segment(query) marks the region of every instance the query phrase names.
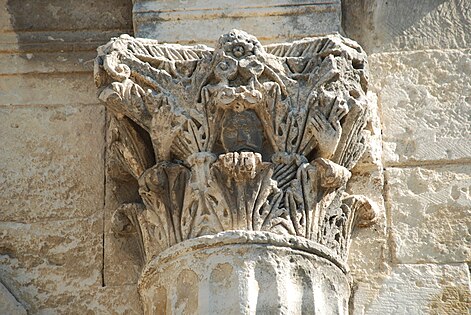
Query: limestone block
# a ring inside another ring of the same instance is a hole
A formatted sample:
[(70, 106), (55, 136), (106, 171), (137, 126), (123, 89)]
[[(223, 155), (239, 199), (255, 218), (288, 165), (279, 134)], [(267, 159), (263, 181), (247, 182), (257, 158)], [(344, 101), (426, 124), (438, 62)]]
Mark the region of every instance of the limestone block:
[(8, 31), (4, 33), (0, 33), (0, 52), (4, 53), (17, 52), (33, 53), (40, 52), (52, 52), (75, 51), (89, 51), (94, 50), (100, 45), (104, 43), (112, 37), (116, 37), (124, 33), (132, 33), (132, 29), (120, 29), (116, 30), (99, 30), (67, 31), (38, 31), (34, 32), (20, 31), (16, 32)]
[(65, 52), (54, 52), (50, 53), (46, 52), (34, 53), (10, 53), (0, 54), (0, 63), (2, 66), (0, 69), (0, 75), (30, 74), (33, 73), (53, 73), (57, 72), (62, 73), (87, 72), (91, 73), (93, 70), (93, 62), (96, 52), (94, 51)]
[(305, 3), (299, 1), (285, 0), (255, 1), (244, 0), (235, 2), (230, 0), (216, 1), (205, 0), (189, 1), (173, 1), (134, 1), (133, 18), (136, 37), (154, 38), (162, 42), (195, 43), (213, 44), (215, 38), (235, 28), (244, 30), (258, 37), (262, 42), (266, 43), (297, 39), (312, 35), (321, 35), (340, 32), (340, 1), (336, 0), (327, 2), (318, 0)]
[(10, 52), (15, 51), (25, 51), (29, 54), (33, 51), (58, 51), (71, 50), (76, 51), (93, 50), (99, 45), (107, 41), (110, 37), (132, 32), (131, 7), (131, 2), (126, 0), (110, 1), (95, 1), (91, 0), (79, 1), (50, 1), (46, 3), (35, 1), (14, 1), (0, 0), (0, 27), (2, 31), (0, 35), (0, 51)]
[(102, 217), (100, 213), (96, 215), (85, 219), (75, 219), (55, 221), (46, 221), (29, 224), (10, 222), (0, 222), (0, 231), (1, 246), (0, 259), (0, 277), (5, 284), (19, 301), (24, 304), (29, 313), (33, 313), (42, 308), (53, 308), (59, 305), (68, 304), (70, 297), (78, 291), (100, 286), (102, 279)]
[(471, 50), (453, 50), (451, 51), (433, 51), (411, 52), (392, 54), (379, 54), (370, 56), (370, 64), (374, 86), (379, 98), (382, 111), (382, 116), (385, 165), (409, 163), (415, 161), (445, 161), (471, 158), (471, 96), (469, 92), (471, 88)]
[(104, 281), (106, 286), (116, 286), (126, 284), (132, 284), (136, 285), (141, 272), (143, 263), (139, 249), (139, 237), (135, 230), (134, 233), (120, 234), (115, 232), (114, 226), (113, 215), (122, 203), (129, 203), (139, 199), (139, 195), (136, 187), (137, 183), (128, 177), (123, 180), (119, 180), (116, 176), (116, 163), (113, 159), (111, 145), (113, 141), (116, 137), (112, 131), (114, 121), (111, 119), (109, 123), (109, 132), (107, 132), (107, 153), (105, 171), (106, 182), (105, 187), (104, 228), (104, 240), (106, 245), (104, 251)]
[(109, 29), (128, 28), (131, 24), (131, 2), (126, 0), (101, 1), (87, 0), (83, 0), (78, 2), (73, 0), (53, 0), (46, 3), (38, 1), (22, 1), (0, 0), (0, 29), (5, 30), (25, 31), (36, 30), (66, 30), (99, 29), (97, 30)]
[(471, 306), (471, 296), (469, 284), (469, 271), (466, 264), (443, 265), (426, 264), (422, 265), (399, 265), (394, 267), (389, 275), (377, 283), (362, 283), (355, 289), (353, 300), (354, 309), (352, 313), (356, 315), (372, 315), (381, 314), (385, 315), (402, 314), (414, 315), (425, 314), (437, 315), (446, 314), (467, 314)]
[(11, 76), (4, 76), (0, 82), (0, 97), (1, 95), (0, 105), (52, 105), (75, 104), (97, 104), (96, 93), (90, 73), (76, 73), (68, 74), (64, 73), (62, 74), (15, 75)]
[(78, 290), (71, 292), (64, 296), (62, 300), (58, 301), (60, 304), (42, 307), (38, 313), (43, 314), (85, 314), (116, 315), (120, 314), (127, 315), (135, 315), (142, 314), (142, 307), (137, 292), (136, 285), (121, 285), (119, 286), (93, 287), (83, 290)]
[(139, 254), (138, 250), (139, 245), (136, 238), (124, 237), (120, 237), (111, 231), (111, 221), (110, 218), (105, 222), (105, 245), (106, 243), (104, 254), (104, 279), (105, 285), (113, 286), (127, 284), (137, 284), (142, 267), (142, 263), (139, 258)]
[(366, 171), (353, 173), (347, 187), (347, 191), (356, 193), (366, 195), (375, 203), (377, 210), (377, 217), (375, 222), (371, 227), (356, 230), (352, 237), (352, 242), (348, 258), (348, 264), (350, 268), (354, 283), (365, 281), (367, 279), (374, 279), (383, 275), (387, 268), (387, 264), (390, 258), (386, 224), (386, 212), (383, 197), (384, 186), (383, 171), (381, 169), (377, 171)]
[(444, 263), (469, 261), (471, 257), (471, 237), (469, 228), (471, 224), (471, 199), (470, 195), (471, 181), (471, 167), (467, 165), (455, 165), (432, 168), (389, 168), (386, 172), (388, 184), (388, 207), (390, 207), (393, 237), (395, 242), (397, 262), (406, 263), (421, 263), (425, 262)]
[(374, 52), (453, 48), (469, 48), (471, 41), (471, 2), (464, 0), (450, 0), (416, 1), (412, 2), (401, 0), (348, 0), (342, 1), (343, 9), (343, 27), (348, 36), (360, 42), (367, 52)]
[(31, 222), (49, 219), (62, 219), (88, 216), (101, 210), (103, 206), (103, 161), (104, 139), (104, 108), (100, 106), (46, 106), (42, 107), (0, 107), (0, 133), (2, 140), (2, 149), (0, 153), (0, 185), (2, 192), (0, 196), (0, 221)]
[(383, 147), (382, 136), (382, 129), (380, 115), (377, 104), (378, 102), (376, 93), (367, 92), (367, 97), (370, 103), (376, 105), (369, 108), (367, 125), (366, 126), (365, 141), (366, 147), (363, 155), (355, 166), (353, 172), (358, 172), (364, 174), (369, 171), (373, 172), (382, 170)]
[(0, 313), (2, 314), (17, 315), (26, 315), (27, 313), (25, 309), (22, 304), (17, 301), (16, 299), (6, 287), (0, 282)]

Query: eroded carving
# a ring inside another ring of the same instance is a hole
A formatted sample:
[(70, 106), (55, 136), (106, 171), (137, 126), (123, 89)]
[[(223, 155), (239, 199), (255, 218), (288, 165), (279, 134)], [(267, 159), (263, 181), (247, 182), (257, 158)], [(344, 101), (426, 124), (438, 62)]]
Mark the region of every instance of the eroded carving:
[[(187, 239), (228, 230), (253, 230), (300, 236), (326, 246), (342, 259), (346, 258), (352, 230), (356, 225), (363, 226), (374, 219), (374, 208), (365, 197), (351, 196), (344, 191), (350, 172), (364, 151), (365, 126), (368, 118), (366, 53), (355, 43), (338, 35), (304, 39), (296, 42), (264, 46), (253, 36), (241, 31), (234, 30), (221, 36), (215, 49), (204, 46), (188, 46), (161, 44), (154, 40), (137, 39), (124, 35), (99, 48), (95, 66), (95, 81), (99, 89), (99, 96), (115, 116), (118, 135), (113, 146), (123, 168), (137, 180), (143, 205), (122, 206), (117, 212), (120, 233), (126, 233), (132, 224), (142, 240), (143, 256), (146, 261), (172, 245)], [(146, 145), (146, 137), (150, 138), (151, 145)]]

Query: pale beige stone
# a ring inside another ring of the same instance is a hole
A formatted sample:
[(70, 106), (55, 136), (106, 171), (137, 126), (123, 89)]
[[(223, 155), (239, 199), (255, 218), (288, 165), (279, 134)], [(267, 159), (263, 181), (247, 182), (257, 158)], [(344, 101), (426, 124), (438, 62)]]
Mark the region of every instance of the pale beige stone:
[(329, 1), (329, 2), (317, 0), (304, 3), (288, 0), (279, 0), (259, 1), (241, 0), (236, 2), (229, 0), (212, 1), (208, 0), (200, 0), (186, 1), (173, 0), (169, 1), (134, 1), (133, 18), (136, 37), (141, 37), (157, 39), (161, 42), (183, 43), (212, 44), (218, 36), (235, 28), (244, 30), (256, 36), (264, 43), (287, 41), (303, 38), (307, 36), (322, 35), (340, 32), (340, 23), (341, 13), (339, 0)]
[(2, 140), (2, 150), (0, 154), (0, 182), (1, 190), (0, 221), (33, 222), (48, 219), (61, 219), (81, 217), (87, 217), (102, 210), (104, 189), (103, 184), (104, 118), (104, 108), (99, 105), (93, 106), (7, 107), (0, 108), (0, 132)]
[(10, 53), (0, 54), (0, 63), (2, 66), (0, 69), (0, 74), (7, 75), (41, 73), (55, 73), (57, 72), (70, 74), (76, 72), (86, 72), (91, 73), (93, 70), (93, 61), (96, 55), (95, 51), (65, 52), (46, 52)]
[(468, 159), (471, 157), (471, 96), (469, 92), (471, 88), (471, 50), (450, 50), (448, 51), (427, 51), (372, 55), (369, 60), (374, 84), (373, 89), (377, 92), (382, 113), (382, 117), (384, 149), (384, 157), (386, 165), (405, 164), (417, 161), (442, 161)]
[[(103, 159), (104, 113), (102, 109), (74, 112), (79, 106), (62, 106), (66, 104), (96, 104), (95, 91), (91, 84), (89, 57), (92, 49), (125, 31), (131, 31), (131, 1), (22, 1), (0, 0), (0, 47), (1, 81), (0, 138), (2, 142), (0, 157), (0, 218), (15, 221), (0, 223), (0, 277), (10, 292), (0, 289), (0, 314), (26, 313), (18, 303), (22, 303), (33, 314), (142, 314), (135, 283), (140, 271), (135, 230), (130, 238), (119, 236), (112, 229), (112, 213), (121, 203), (138, 200), (137, 192), (123, 193), (129, 186), (120, 182), (108, 187), (105, 213), (103, 213)], [(383, 191), (381, 134), (377, 120), (365, 128), (371, 132), (365, 154), (352, 172), (348, 192), (368, 195), (378, 206), (376, 224), (354, 233), (348, 262), (352, 270), (354, 298), (350, 305), (354, 314), (466, 314), (470, 308), (469, 271), (463, 261), (469, 261), (469, 207), (470, 112), (470, 50), (470, 2), (465, 0), (406, 1), (402, 0), (343, 0), (343, 16), (346, 22), (353, 12), (357, 16), (343, 25), (347, 34), (361, 42), (368, 52), (378, 52), (369, 60), (383, 112), (385, 163), (389, 166), (451, 163), (456, 165), (443, 167), (388, 169), (388, 183)], [(225, 27), (237, 26), (256, 31), (261, 42), (309, 36), (320, 30), (339, 26), (336, 12), (323, 12), (324, 16), (334, 18), (318, 19), (320, 13), (305, 3), (284, 0), (253, 2), (203, 1), (158, 1), (162, 19), (146, 30), (158, 32), (161, 40), (212, 43)], [(236, 291), (227, 265), (216, 266), (209, 275), (212, 285), (207, 289), (216, 297)], [(297, 311), (304, 298), (298, 286), (282, 292), (301, 303), (288, 309)], [(187, 272), (171, 280), (190, 279), (179, 290), (194, 293), (195, 279)], [(271, 287), (279, 275), (260, 272), (260, 288)], [(224, 304), (210, 306), (210, 311), (230, 311), (235, 299), (227, 298)], [(203, 10), (223, 4), (253, 7), (248, 9)], [(386, 212), (382, 204), (382, 193), (387, 198), (389, 226), (385, 226)], [(100, 219), (104, 214), (107, 226), (102, 230), (101, 223), (83, 223)], [(203, 11), (189, 13), (173, 12), (191, 7)], [(385, 51), (395, 52), (404, 50), (417, 52), (380, 54)], [(411, 262), (415, 265), (393, 265), (399, 261)], [(10, 104), (28, 107), (6, 109)], [(270, 299), (260, 298), (260, 308)], [(275, 263), (276, 258), (268, 257), (268, 263)], [(35, 73), (62, 73), (50, 76)], [(100, 248), (103, 233), (105, 249)], [(428, 265), (415, 264), (422, 261), (432, 263)], [(196, 15), (202, 19), (190, 21)]]
[(131, 21), (131, 2), (124, 0), (107, 0), (98, 2), (93, 0), (84, 0), (77, 2), (73, 0), (55, 1), (50, 1), (47, 3), (43, 3), (35, 1), (22, 1), (0, 0), (0, 29), (5, 31), (8, 30), (22, 31), (37, 30), (66, 30), (77, 31), (89, 29), (95, 30), (112, 29), (123, 29), (129, 26)]
[[(367, 93), (367, 74), (366, 55), (356, 43), (337, 35), (306, 39), (292, 43), (275, 44), (263, 47), (256, 37), (238, 29), (220, 36), (215, 49), (204, 46), (185, 46), (174, 44), (160, 44), (156, 41), (122, 36), (99, 48), (95, 66), (95, 81), (99, 90), (99, 97), (115, 116), (109, 132), (112, 136), (110, 161), (114, 161), (114, 179), (122, 182), (134, 178), (134, 191), (138, 190), (143, 202), (132, 200), (118, 202), (114, 217), (119, 234), (126, 236), (137, 234), (143, 263), (167, 248), (188, 239), (228, 230), (248, 230), (297, 235), (327, 246), (344, 259), (347, 255), (351, 232), (356, 225), (362, 225), (374, 218), (376, 210), (366, 197), (345, 194), (345, 185), (350, 177), (350, 171), (364, 152), (369, 135), (379, 137), (377, 115)], [(364, 130), (373, 115), (376, 119), (368, 131)]]
[(19, 303), (16, 299), (6, 287), (0, 282), (0, 314), (17, 315), (25, 315), (27, 314), (26, 310), (21, 303)]
[(467, 165), (452, 165), (448, 166), (425, 168), (390, 168), (386, 169), (387, 187), (387, 205), (390, 209), (392, 234), (395, 245), (395, 258), (398, 262), (407, 263), (448, 263), (469, 261), (471, 257), (471, 236), (469, 227), (471, 226), (471, 199), (470, 195), (471, 181), (471, 167)]
[[(240, 30), (232, 30), (220, 36), (215, 49), (200, 45), (160, 44), (154, 40), (122, 36), (99, 48), (95, 64), (95, 82), (99, 90), (99, 97), (113, 114), (109, 130), (108, 187), (116, 197), (107, 199), (107, 210), (117, 206), (106, 231), (112, 253), (105, 251), (105, 267), (111, 265), (112, 272), (105, 271), (105, 281), (110, 274), (113, 283), (133, 280), (139, 265), (145, 269), (138, 280), (146, 314), (158, 312), (173, 314), (203, 314), (268, 312), (346, 314), (348, 310), (349, 283), (344, 265), (355, 227), (369, 226), (378, 216), (378, 206), (365, 196), (351, 194), (346, 188), (351, 172), (373, 138), (377, 147), (381, 139), (374, 95), (367, 96), (368, 74), (366, 55), (356, 43), (338, 35), (304, 39), (299, 41), (263, 46), (256, 37)], [(287, 267), (308, 254), (299, 252), (287, 257), (301, 242), (314, 247), (308, 268), (292, 271)], [(236, 276), (224, 285), (229, 289), (205, 290), (215, 283), (206, 280), (214, 271), (218, 278)], [(376, 170), (380, 167), (379, 151), (370, 147), (365, 164)], [(271, 274), (285, 276), (274, 294), (268, 284)], [(250, 235), (234, 244), (226, 235)], [(131, 263), (130, 255), (123, 255), (126, 246), (138, 259)], [(267, 261), (273, 257), (267, 267), (249, 268)], [(121, 256), (126, 265), (123, 269), (116, 263)], [(232, 299), (230, 306), (224, 305), (236, 292), (239, 298)], [(265, 275), (259, 279), (252, 277), (253, 272)], [(289, 299), (290, 288), (297, 296)], [(226, 274), (220, 268), (234, 270)], [(185, 255), (174, 251), (189, 251)]]
[[(381, 114), (377, 105), (378, 103), (377, 95), (369, 90), (367, 96), (369, 103), (374, 105), (369, 107), (369, 112), (368, 114), (369, 118), (365, 130), (365, 151), (352, 171), (353, 173), (357, 172), (363, 174), (370, 172), (377, 172), (382, 170), (383, 148), (382, 134), (381, 117), (380, 119)], [(366, 196), (368, 194), (365, 190)]]
[(367, 195), (378, 206), (377, 218), (374, 224), (367, 228), (356, 230), (353, 236), (348, 258), (348, 262), (353, 280), (354, 285), (366, 281), (373, 281), (384, 274), (388, 269), (387, 265), (391, 259), (390, 254), (390, 247), (388, 243), (388, 237), (386, 221), (386, 211), (384, 203), (384, 176), (382, 168), (379, 170), (358, 172), (354, 172), (351, 179), (348, 184), (347, 191)]
[(5, 284), (19, 301), (27, 308), (28, 312), (34, 313), (43, 308), (52, 308), (69, 303), (75, 292), (101, 286), (102, 282), (102, 241), (103, 223), (101, 214), (89, 218), (52, 221), (47, 221), (29, 224), (10, 222), (0, 222), (0, 235), (2, 251), (0, 257), (0, 277)]
[(343, 10), (343, 27), (348, 36), (358, 41), (369, 53), (378, 52), (412, 50), (462, 48), (470, 48), (471, 38), (471, 2), (464, 0), (439, 0), (417, 1), (412, 2), (401, 0), (342, 0)]
[(139, 315), (143, 314), (141, 303), (137, 291), (136, 285), (120, 285), (118, 286), (107, 286), (103, 287), (99, 286), (90, 287), (86, 289), (78, 289), (50, 299), (50, 304), (43, 307), (36, 313), (41, 314), (57, 314), (116, 315)]
[(130, 29), (125, 29), (121, 30), (104, 30), (100, 31), (88, 30), (84, 30), (80, 32), (65, 30), (67, 31), (56, 31), (22, 32), (8, 31), (4, 33), (0, 33), (0, 52), (5, 53), (15, 52), (32, 54), (40, 52), (56, 52), (91, 51), (111, 38), (123, 34), (133, 33)]
[(107, 286), (115, 286), (129, 284), (127, 285), (137, 284), (142, 268), (142, 262), (140, 258), (140, 253), (138, 249), (139, 245), (137, 238), (124, 237), (117, 235), (112, 231), (111, 218), (108, 218), (105, 228), (106, 234), (105, 232), (104, 265), (104, 281)]
[(2, 91), (2, 97), (0, 100), (0, 105), (53, 105), (76, 104), (97, 104), (96, 91), (91, 80), (92, 76), (88, 73), (73, 73), (71, 74), (63, 73), (61, 74), (40, 74), (20, 75), (4, 76), (0, 82), (0, 91)]
[(145, 314), (290, 314), (295, 315), (310, 314), (348, 315), (348, 303), (350, 292), (349, 282), (342, 265), (332, 257), (324, 256), (323, 247), (306, 239), (292, 236), (282, 236), (265, 232), (243, 231), (228, 231), (213, 235), (209, 235), (179, 243), (155, 258), (146, 266), (139, 284)]
[(90, 51), (107, 41), (110, 37), (117, 36), (123, 33), (132, 33), (131, 9), (132, 5), (130, 1), (124, 0), (113, 1), (107, 0), (98, 2), (91, 0), (86, 0), (78, 2), (72, 0), (43, 2), (31, 1), (18, 1), (0, 0), (0, 51), (9, 53), (17, 51), (29, 54), (40, 51), (58, 52), (71, 51)]
[(467, 314), (471, 306), (471, 293), (469, 283), (469, 270), (466, 264), (443, 265), (425, 264), (419, 265), (399, 265), (392, 268), (391, 273), (376, 283), (362, 283), (355, 289), (353, 300), (353, 315), (375, 315), (379, 314), (390, 315), (400, 314), (417, 315), (428, 314), (432, 315), (455, 314)]

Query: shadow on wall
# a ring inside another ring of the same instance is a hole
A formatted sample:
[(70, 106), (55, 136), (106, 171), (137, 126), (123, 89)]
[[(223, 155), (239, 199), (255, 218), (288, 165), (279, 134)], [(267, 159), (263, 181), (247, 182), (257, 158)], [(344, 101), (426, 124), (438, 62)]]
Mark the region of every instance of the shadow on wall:
[[(132, 2), (128, 0), (103, 1), (87, 0), (76, 1), (72, 0), (53, 0), (45, 1), (23, 0), (7, 0), (6, 9), (10, 17), (10, 29), (16, 33), (16, 47), (10, 47), (20, 52), (42, 51), (40, 52), (86, 51), (95, 50), (97, 46), (105, 43), (113, 36), (123, 33), (132, 33)], [(14, 40), (10, 40), (9, 44), (14, 44)]]
[[(458, 0), (418, 0), (413, 2), (402, 0), (342, 0), (342, 27), (347, 36), (359, 42), (368, 53), (374, 52), (376, 48), (387, 46), (397, 40), (398, 37), (405, 36), (411, 29), (415, 29), (427, 15), (441, 15), (443, 10), (441, 6), (447, 3), (452, 7), (461, 5), (454, 2), (461, 2)], [(425, 35), (419, 32), (415, 36), (421, 37)], [(437, 21), (430, 21), (431, 24)]]

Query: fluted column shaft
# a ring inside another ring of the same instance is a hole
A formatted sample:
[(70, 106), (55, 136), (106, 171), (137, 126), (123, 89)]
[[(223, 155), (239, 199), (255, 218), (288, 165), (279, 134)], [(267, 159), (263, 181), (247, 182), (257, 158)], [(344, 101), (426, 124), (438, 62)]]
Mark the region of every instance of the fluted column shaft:
[(346, 268), (329, 255), (327, 251), (319, 245), (298, 237), (286, 237), (264, 232), (229, 231), (185, 241), (167, 250), (150, 262), (142, 275), (139, 287), (146, 314), (347, 314), (348, 301), (350, 293), (348, 278), (342, 269)]

